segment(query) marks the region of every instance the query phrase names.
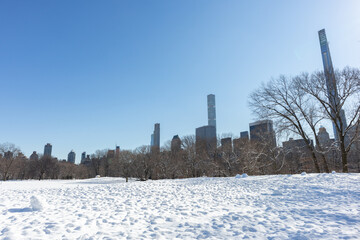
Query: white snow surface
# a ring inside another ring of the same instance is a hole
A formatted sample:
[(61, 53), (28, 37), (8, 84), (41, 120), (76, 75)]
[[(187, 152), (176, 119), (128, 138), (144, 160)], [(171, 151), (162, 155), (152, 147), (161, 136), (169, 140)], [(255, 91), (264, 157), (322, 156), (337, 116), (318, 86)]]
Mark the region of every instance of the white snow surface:
[[(85, 180), (37, 180), (0, 182), (0, 239), (204, 239), (242, 239), (246, 238), (257, 239), (360, 239), (360, 174), (337, 174), (278, 175), (268, 176), (250, 176), (246, 178), (201, 178), (174, 180), (162, 180), (141, 182), (133, 180), (127, 183), (122, 178), (97, 178)], [(39, 201), (40, 207), (35, 211), (31, 196)]]

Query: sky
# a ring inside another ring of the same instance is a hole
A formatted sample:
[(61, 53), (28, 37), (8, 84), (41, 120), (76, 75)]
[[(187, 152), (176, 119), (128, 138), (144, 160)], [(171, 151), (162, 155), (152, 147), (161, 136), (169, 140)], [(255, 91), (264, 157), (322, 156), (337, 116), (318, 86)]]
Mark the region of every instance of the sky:
[(131, 149), (150, 144), (150, 136), (154, 128), (154, 123), (160, 123), (161, 133), (161, 145), (172, 139), (173, 135), (185, 136), (195, 134), (195, 128), (207, 125), (207, 94), (216, 94), (217, 134), (230, 133), (237, 137), (241, 131), (247, 131), (251, 122), (257, 120), (248, 107), (248, 95), (263, 83), (282, 74), (291, 75), (323, 69), (317, 32), (325, 27), (334, 67), (340, 69), (346, 66), (360, 67), (360, 1), (354, 0), (283, 1), (177, 0), (79, 1), (66, 0), (42, 1), (1, 0), (0, 5), (0, 143), (10, 142), (19, 147), (27, 157), (34, 151), (43, 153), (45, 143), (53, 144), (53, 155), (64, 160), (72, 149), (76, 152), (76, 162), (80, 162), (81, 152), (86, 151), (89, 155), (99, 149), (114, 148), (117, 144), (122, 149)]

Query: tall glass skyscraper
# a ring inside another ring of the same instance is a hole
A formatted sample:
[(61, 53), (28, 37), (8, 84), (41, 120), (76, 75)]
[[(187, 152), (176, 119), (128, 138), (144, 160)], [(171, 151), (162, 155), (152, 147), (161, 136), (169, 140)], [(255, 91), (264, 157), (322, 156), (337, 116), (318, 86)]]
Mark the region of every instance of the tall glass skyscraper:
[(52, 145), (49, 143), (47, 143), (44, 148), (44, 156), (51, 156), (52, 150)]
[(215, 100), (215, 96), (214, 94), (210, 94), (207, 96), (208, 114), (208, 125), (210, 126), (214, 126), (216, 129), (216, 117)]
[[(318, 32), (320, 44), (323, 63), (325, 78), (326, 76), (326, 82), (328, 94), (329, 102), (332, 106), (333, 109), (337, 109), (337, 111), (332, 110), (331, 114), (335, 119), (336, 113), (336, 112), (340, 112), (340, 117), (342, 121), (344, 130), (347, 126), (346, 119), (344, 111), (339, 107), (339, 98), (337, 90), (336, 81), (335, 75), (332, 63), (329, 47), (325, 31), (325, 29), (323, 29)], [(338, 140), (338, 134), (334, 122), (333, 124), (333, 128), (335, 140)]]
[(154, 126), (154, 131), (151, 137), (152, 143), (151, 142), (151, 147), (155, 147), (160, 148), (160, 123), (156, 123)]
[(75, 162), (75, 157), (76, 155), (74, 151), (73, 153), (73, 149), (68, 155), (68, 157), (67, 161), (74, 164)]

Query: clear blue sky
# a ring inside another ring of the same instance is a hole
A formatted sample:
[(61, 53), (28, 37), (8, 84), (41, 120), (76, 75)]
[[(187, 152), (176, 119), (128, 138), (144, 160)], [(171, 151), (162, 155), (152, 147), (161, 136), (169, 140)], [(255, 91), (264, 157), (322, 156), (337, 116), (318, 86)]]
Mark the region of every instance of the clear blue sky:
[(161, 126), (161, 145), (177, 133), (181, 136), (195, 133), (195, 128), (207, 124), (206, 94), (212, 93), (216, 95), (218, 133), (232, 133), (238, 136), (240, 131), (248, 130), (248, 123), (254, 120), (247, 106), (248, 95), (263, 82), (282, 74), (293, 75), (306, 71), (322, 70), (322, 65), (317, 31), (325, 27), (329, 41), (334, 67), (339, 68), (346, 66), (360, 67), (360, 1), (331, 1), (327, 0), (311, 1), (238, 1), (220, 0), (136, 1), (64, 1), (24, 1), (2, 0), (0, 4), (0, 107), (0, 143), (9, 142), (15, 143), (28, 157), (33, 150), (43, 153), (43, 146), (48, 142), (53, 145), (53, 155), (61, 159), (65, 159), (72, 148), (77, 153), (76, 162), (80, 161), (81, 152), (93, 153), (96, 149), (113, 148), (117, 144), (123, 149), (130, 149), (149, 144), (154, 122), (159, 122)]

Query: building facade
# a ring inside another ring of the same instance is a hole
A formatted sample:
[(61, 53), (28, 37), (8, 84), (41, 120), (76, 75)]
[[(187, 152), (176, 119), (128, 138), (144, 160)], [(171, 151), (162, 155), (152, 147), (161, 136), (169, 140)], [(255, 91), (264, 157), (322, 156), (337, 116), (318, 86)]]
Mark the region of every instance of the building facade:
[(214, 126), (216, 130), (216, 112), (215, 99), (215, 95), (213, 94), (209, 94), (207, 97), (208, 115), (208, 125), (210, 126)]
[(152, 142), (151, 147), (158, 147), (156, 148), (160, 149), (160, 123), (156, 123), (154, 126), (154, 131), (151, 137)]
[(240, 132), (240, 138), (245, 139), (249, 139), (249, 132), (247, 131), (242, 131), (244, 132)]
[(255, 122), (249, 124), (250, 132), (250, 140), (253, 141), (258, 141), (263, 142), (269, 144), (270, 147), (276, 147), (276, 137), (275, 132), (273, 126), (273, 121), (271, 120), (264, 120)]
[(213, 151), (216, 149), (217, 145), (216, 131), (216, 127), (207, 125), (202, 127), (196, 128), (196, 150), (197, 152), (201, 152), (201, 150), (205, 150), (208, 152)]
[(52, 145), (49, 143), (47, 143), (44, 148), (44, 156), (51, 156), (52, 152)]
[(74, 151), (72, 150), (68, 155), (67, 162), (75, 164), (73, 163), (75, 163), (75, 159), (76, 155)]
[(86, 157), (86, 152), (83, 152), (81, 155), (81, 163), (83, 163), (85, 161)]

